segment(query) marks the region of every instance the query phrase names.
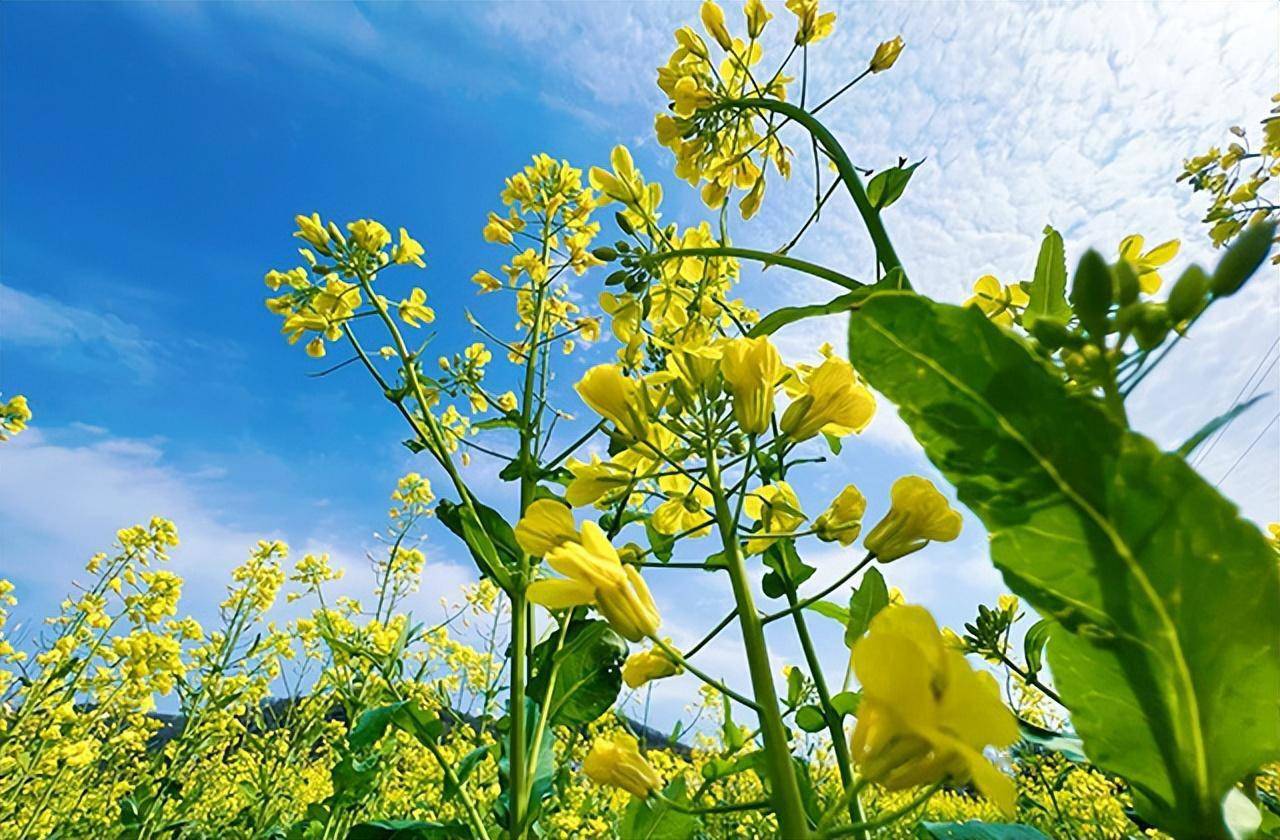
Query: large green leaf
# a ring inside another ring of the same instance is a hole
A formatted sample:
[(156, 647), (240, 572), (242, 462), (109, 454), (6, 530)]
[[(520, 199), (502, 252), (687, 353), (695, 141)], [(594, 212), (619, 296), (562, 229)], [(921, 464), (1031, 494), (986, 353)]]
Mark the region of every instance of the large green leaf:
[(1131, 782), (1141, 814), (1176, 836), (1227, 837), (1221, 802), (1236, 781), (1280, 754), (1280, 569), (1261, 532), (1178, 456), (1161, 452), (1151, 441), (1114, 423), (1092, 399), (1074, 396), (1019, 343), (974, 310), (943, 305), (900, 292), (873, 296), (850, 318), (850, 358), (876, 389), (893, 401), (934, 464), (955, 484), (960, 499), (981, 518), (990, 535), (992, 558), (1012, 590), (1064, 627), (1047, 650), (1056, 683), (1091, 760)]
[(918, 836), (923, 839), (936, 840), (1044, 840), (1045, 836), (1035, 828), (1026, 825), (986, 823), (975, 821), (944, 823), (922, 822), (917, 829)]
[(1050, 226), (1046, 226), (1036, 265), (1034, 277), (1029, 290), (1029, 300), (1023, 315), (1023, 326), (1029, 330), (1038, 318), (1050, 318), (1065, 322), (1072, 312), (1066, 298), (1066, 286), (1067, 276), (1064, 245), (1061, 234)]
[[(529, 685), (529, 696), (550, 709), (552, 724), (582, 725), (594, 721), (614, 705), (622, 685), (621, 666), (628, 654), (627, 644), (606, 622), (598, 620), (576, 620), (569, 626), (563, 647), (555, 652), (555, 634), (535, 648), (533, 657), (537, 670)], [(556, 664), (556, 681), (549, 702), (545, 697), (553, 663)]]
[(688, 840), (698, 833), (701, 823), (697, 816), (676, 810), (666, 800), (682, 803), (688, 808), (688, 798), (684, 777), (677, 776), (663, 791), (664, 799), (657, 797), (633, 798), (624, 813), (618, 829), (618, 836), (630, 840)]

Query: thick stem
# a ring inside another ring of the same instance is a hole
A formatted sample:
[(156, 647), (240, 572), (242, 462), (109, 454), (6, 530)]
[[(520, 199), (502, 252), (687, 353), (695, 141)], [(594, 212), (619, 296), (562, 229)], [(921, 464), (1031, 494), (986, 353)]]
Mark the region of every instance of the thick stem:
[(723, 490), (713, 445), (708, 447), (707, 466), (707, 480), (711, 487), (717, 520), (731, 580), (763, 738), (772, 800), (777, 818), (780, 835), (788, 840), (802, 840), (811, 836), (800, 795), (786, 730), (781, 718), (762, 624), (754, 604), (751, 588), (734, 528), (734, 519)]
[(672, 259), (693, 256), (716, 257), (735, 257), (788, 268), (832, 282), (846, 289), (853, 290), (868, 288), (866, 284), (823, 266), (773, 252), (727, 246), (683, 248), (652, 254), (644, 258), (645, 262), (656, 263)]

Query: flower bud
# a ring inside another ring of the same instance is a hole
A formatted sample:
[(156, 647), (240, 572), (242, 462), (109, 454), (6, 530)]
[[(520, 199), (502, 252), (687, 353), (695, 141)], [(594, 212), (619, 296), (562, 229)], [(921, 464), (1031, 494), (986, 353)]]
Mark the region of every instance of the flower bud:
[(640, 754), (638, 741), (632, 736), (625, 733), (617, 733), (610, 739), (599, 739), (593, 745), (582, 765), (583, 772), (596, 783), (624, 789), (636, 797), (647, 798), (662, 786), (662, 779)]
[(904, 43), (901, 35), (879, 44), (872, 57), (869, 68), (872, 73), (879, 73), (891, 68), (898, 58), (904, 47)]
[(962, 519), (930, 481), (920, 476), (906, 476), (896, 480), (891, 489), (891, 509), (864, 539), (864, 546), (883, 564), (921, 549), (930, 541), (950, 541), (956, 539), (961, 531)]

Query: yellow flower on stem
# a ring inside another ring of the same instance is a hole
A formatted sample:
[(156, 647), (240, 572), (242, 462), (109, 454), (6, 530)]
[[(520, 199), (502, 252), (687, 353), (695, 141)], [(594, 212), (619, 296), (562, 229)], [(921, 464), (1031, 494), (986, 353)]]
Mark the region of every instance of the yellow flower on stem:
[(527, 589), (527, 596), (531, 602), (540, 604), (551, 610), (569, 609), (576, 606), (593, 605), (614, 630), (630, 641), (638, 641), (655, 633), (660, 623), (660, 616), (647, 586), (634, 567), (622, 564), (616, 550), (596, 523), (588, 521), (583, 524), (579, 541), (564, 540), (549, 550), (545, 556), (548, 565), (566, 578), (534, 581)]
[(574, 388), (586, 404), (599, 415), (610, 421), (623, 433), (638, 441), (648, 441), (652, 435), (651, 416), (656, 414), (648, 383), (626, 376), (619, 365), (605, 364), (590, 368)]
[(762, 0), (747, 0), (744, 8), (747, 24), (748, 36), (753, 39), (758, 38), (773, 15), (768, 11)]
[(1014, 318), (1013, 307), (1022, 308), (1028, 304), (1030, 298), (1020, 285), (1002, 286), (997, 278), (991, 275), (984, 275), (977, 280), (973, 287), (974, 294), (965, 302), (964, 306), (977, 306), (992, 322), (1006, 327), (1012, 325)]
[(843, 489), (820, 516), (815, 520), (814, 529), (818, 539), (825, 542), (838, 542), (843, 546), (849, 546), (856, 540), (861, 530), (861, 522), (866, 506), (865, 498), (855, 485), (850, 484)]
[(391, 234), (383, 225), (376, 221), (367, 219), (361, 219), (347, 224), (347, 228), (357, 246), (371, 254), (378, 253), (391, 242)]
[(650, 681), (676, 675), (683, 672), (683, 667), (659, 648), (652, 648), (631, 655), (624, 663), (622, 669), (622, 676), (626, 685), (631, 688), (638, 688)]
[(313, 213), (310, 217), (301, 215), (295, 216), (295, 221), (299, 229), (293, 236), (303, 239), (322, 253), (329, 253), (328, 247), (330, 240), (330, 236), (324, 225), (318, 213)]
[(786, 370), (776, 349), (767, 337), (751, 338), (742, 337), (730, 340), (724, 344), (721, 368), (725, 380), (733, 394), (733, 413), (742, 431), (749, 434), (759, 434), (768, 430), (774, 407), (774, 391)]
[(392, 261), (397, 264), (415, 263), (419, 268), (425, 268), (425, 263), (421, 258), (424, 253), (424, 248), (419, 242), (409, 236), (405, 227), (399, 228), (400, 242), (392, 250)]
[(661, 788), (662, 779), (640, 754), (638, 741), (632, 736), (625, 733), (616, 733), (610, 738), (597, 739), (582, 764), (583, 772), (596, 783), (623, 789), (637, 797), (646, 798)]
[(839, 436), (862, 431), (874, 416), (876, 404), (873, 394), (858, 379), (851, 365), (845, 360), (833, 356), (828, 358), (812, 372), (804, 383), (805, 389), (784, 412), (780, 425), (782, 432), (795, 441), (807, 440), (821, 432)]
[(818, 13), (819, 0), (786, 0), (786, 8), (798, 17), (798, 27), (795, 39), (796, 44), (803, 45), (817, 42), (829, 36), (833, 30), (836, 17), (836, 12)]
[(434, 310), (425, 305), (427, 297), (425, 291), (415, 286), (411, 291), (410, 297), (401, 301), (398, 305), (399, 316), (410, 327), (417, 327), (422, 323), (429, 323), (435, 320)]
[(984, 759), (982, 752), (987, 746), (1006, 747), (1019, 737), (1014, 717), (1001, 701), (998, 684), (988, 672), (973, 670), (958, 651), (949, 646), (927, 609), (913, 605), (890, 605), (871, 621), (868, 635), (855, 644), (852, 654), (853, 669), (861, 685), (861, 704), (851, 742), (852, 753), (864, 777), (893, 791), (946, 781), (963, 784), (970, 781), (1007, 814), (1013, 814), (1015, 793), (1013, 781)]
[(11, 435), (15, 435), (25, 430), (32, 416), (27, 399), (24, 395), (14, 395), (7, 402), (0, 404), (0, 440), (6, 440)]
[(659, 533), (669, 535), (681, 534), (695, 528), (688, 536), (699, 537), (709, 534), (711, 524), (706, 510), (712, 503), (712, 493), (682, 474), (662, 476), (657, 483), (667, 499), (653, 511), (652, 520), (654, 527)]
[(1157, 270), (1166, 264), (1176, 256), (1180, 248), (1180, 240), (1171, 240), (1154, 247), (1144, 253), (1143, 249), (1145, 242), (1143, 235), (1135, 234), (1123, 238), (1119, 246), (1119, 256), (1132, 266), (1138, 277), (1139, 287), (1144, 294), (1154, 294), (1162, 286), (1162, 278)]
[(879, 562), (886, 563), (921, 549), (930, 541), (951, 541), (958, 537), (962, 526), (962, 516), (951, 508), (947, 500), (929, 480), (918, 476), (905, 476), (895, 481), (891, 489), (891, 509), (875, 526), (864, 540), (864, 546), (875, 555)]
[(544, 557), (553, 549), (563, 543), (579, 541), (579, 534), (569, 507), (555, 500), (546, 498), (536, 500), (530, 504), (514, 528), (515, 537), (522, 550), (534, 557)]
[(902, 36), (897, 36), (892, 39), (879, 44), (870, 62), (869, 68), (872, 73), (879, 73), (891, 68), (898, 58), (904, 47)]
[(479, 288), (478, 293), (487, 293), (497, 291), (503, 288), (502, 281), (487, 271), (481, 270), (472, 275), (471, 281), (477, 284)]
[(730, 50), (733, 45), (733, 40), (726, 26), (724, 11), (712, 0), (704, 0), (700, 11), (702, 23), (709, 34), (715, 39), (722, 49)]
[(743, 512), (750, 518), (760, 523), (759, 533), (763, 535), (750, 537), (747, 541), (747, 554), (752, 555), (762, 553), (780, 537), (769, 534), (788, 534), (807, 519), (801, 510), (799, 501), (794, 491), (786, 481), (778, 481), (751, 492), (743, 501)]
[(513, 391), (507, 391), (498, 397), (496, 401), (499, 408), (505, 412), (514, 412), (518, 406), (518, 400)]
[(635, 475), (632, 470), (619, 463), (602, 461), (598, 455), (593, 455), (588, 463), (571, 457), (566, 463), (566, 467), (573, 477), (566, 489), (566, 499), (572, 507), (580, 507), (595, 503), (601, 500), (612, 501), (614, 495), (623, 491), (633, 483)]

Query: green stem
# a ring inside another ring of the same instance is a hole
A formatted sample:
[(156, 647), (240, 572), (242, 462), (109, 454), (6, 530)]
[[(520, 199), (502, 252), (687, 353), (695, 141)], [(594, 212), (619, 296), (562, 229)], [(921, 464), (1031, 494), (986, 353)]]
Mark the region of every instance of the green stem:
[(713, 257), (735, 257), (793, 269), (834, 283), (849, 290), (856, 290), (866, 288), (866, 284), (823, 266), (774, 252), (727, 246), (684, 248), (651, 254), (641, 259), (644, 263), (659, 263), (670, 259), (694, 256)]
[(901, 808), (871, 820), (830, 830), (822, 833), (822, 840), (853, 835), (867, 829), (881, 828), (900, 819), (925, 804), (941, 787), (940, 783), (931, 786)]
[(693, 665), (675, 649), (657, 636), (649, 636), (650, 640), (671, 659), (679, 664), (691, 673), (726, 696), (759, 713), (761, 709), (754, 701), (731, 689), (720, 681), (713, 678)]
[(871, 205), (861, 180), (849, 157), (833, 134), (815, 117), (803, 108), (794, 104), (766, 98), (745, 98), (717, 103), (710, 110), (726, 109), (741, 110), (756, 109), (770, 111), (786, 116), (803, 126), (817, 141), (836, 166), (841, 179), (849, 192), (875, 245), (877, 260), (886, 272), (896, 268), (902, 271), (901, 288), (911, 289), (904, 270), (880, 218), (878, 210)]
[(786, 729), (782, 721), (762, 624), (756, 609), (735, 529), (735, 521), (724, 493), (714, 444), (707, 447), (707, 478), (712, 492), (715, 510), (732, 585), (764, 742), (771, 793), (780, 834), (789, 840), (802, 840), (811, 836), (796, 777)]

